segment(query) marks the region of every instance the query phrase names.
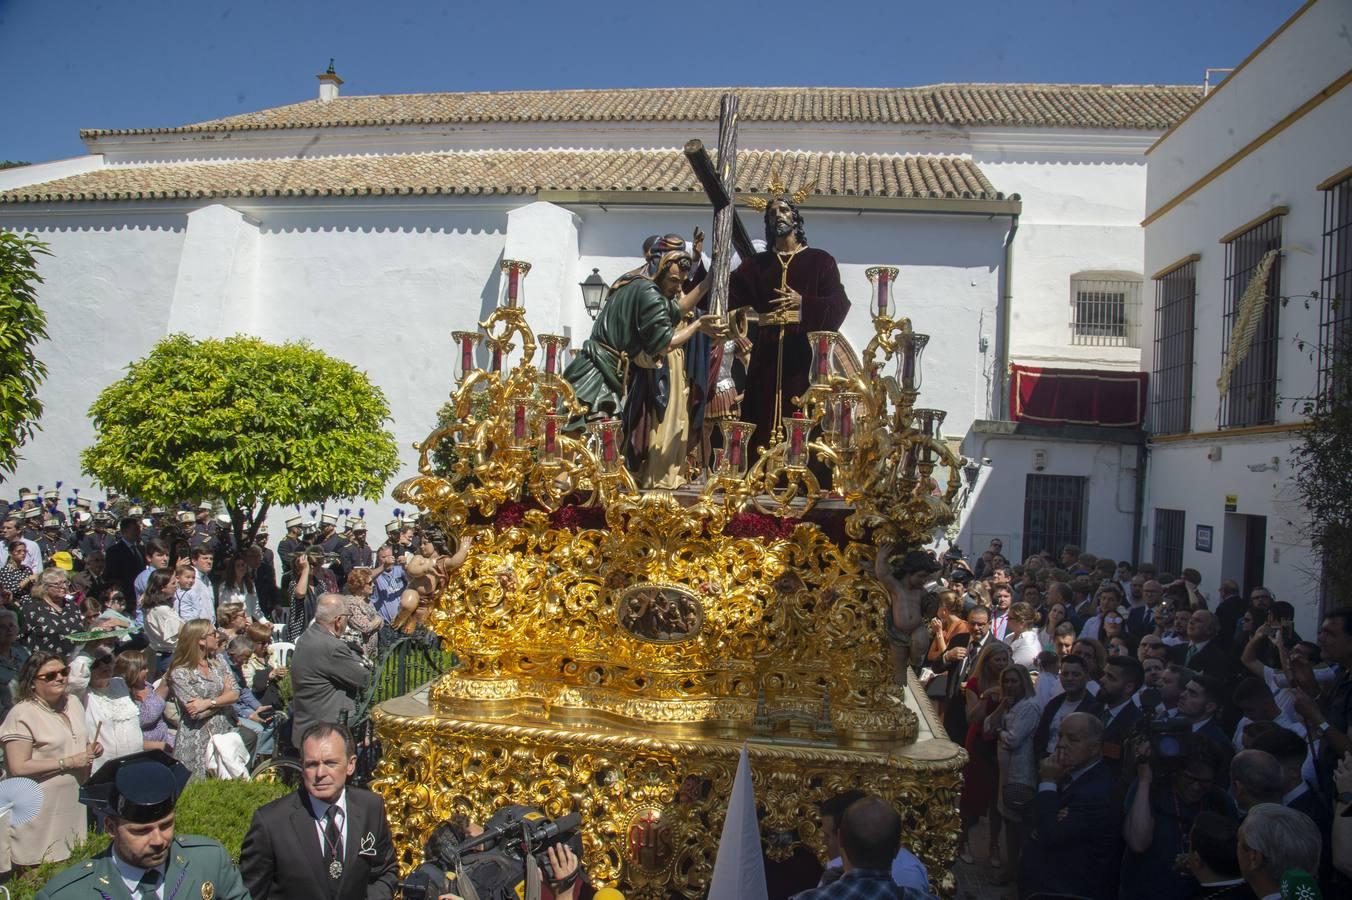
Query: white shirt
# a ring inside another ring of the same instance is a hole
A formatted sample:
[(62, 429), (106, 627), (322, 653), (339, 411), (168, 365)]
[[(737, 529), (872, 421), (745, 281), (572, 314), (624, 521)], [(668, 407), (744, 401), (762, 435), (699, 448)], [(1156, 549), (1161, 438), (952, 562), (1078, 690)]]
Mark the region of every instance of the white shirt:
[(325, 855), (326, 862), (332, 851), (327, 845), (325, 831), (325, 818), (331, 805), (337, 807), (340, 812), (338, 818), (341, 845), (345, 857), (347, 842), (347, 830), (346, 789), (332, 805), (319, 800), (308, 794), (306, 796), (315, 817), (315, 824), (321, 850)]
[(1009, 640), (1012, 663), (1033, 669), (1036, 663), (1037, 656), (1042, 652), (1042, 647), (1035, 630), (1030, 629)]
[(1046, 749), (1048, 755), (1054, 752), (1059, 736), (1059, 730), (1062, 720), (1068, 715), (1076, 711), (1089, 695), (1087, 690), (1085, 694), (1078, 702), (1065, 699), (1049, 724), (1049, 737)]
[[(33, 541), (25, 537), (20, 537), (27, 550), (25, 564), (36, 573), (40, 573), (44, 566), (42, 554), (37, 544)], [(0, 541), (0, 566), (7, 564), (9, 557), (8, 542)]]
[[(114, 847), (112, 851), (112, 858), (129, 895), (133, 897), (139, 897), (144, 895), (136, 893), (143, 874), (148, 870), (137, 867), (124, 861), (119, 857)], [(164, 886), (167, 864), (157, 868), (160, 877), (156, 887), (155, 896), (164, 897)]]

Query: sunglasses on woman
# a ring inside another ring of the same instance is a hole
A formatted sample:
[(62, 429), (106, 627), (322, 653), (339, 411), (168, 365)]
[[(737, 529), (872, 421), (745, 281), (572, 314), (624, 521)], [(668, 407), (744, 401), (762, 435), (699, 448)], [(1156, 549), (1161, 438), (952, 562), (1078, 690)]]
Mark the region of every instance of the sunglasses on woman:
[(68, 677), (70, 673), (70, 668), (68, 666), (61, 669), (45, 673), (39, 674), (36, 679), (47, 682), (51, 682), (59, 679), (63, 679)]

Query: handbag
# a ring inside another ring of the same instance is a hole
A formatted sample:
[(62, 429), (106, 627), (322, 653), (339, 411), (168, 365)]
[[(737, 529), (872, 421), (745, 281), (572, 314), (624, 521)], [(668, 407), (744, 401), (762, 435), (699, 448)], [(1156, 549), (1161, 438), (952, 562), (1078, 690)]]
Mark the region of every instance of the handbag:
[(1009, 782), (1004, 785), (1003, 792), (1003, 803), (1008, 813), (1015, 818), (1022, 817), (1036, 796), (1036, 788), (1032, 785), (1015, 782)]
[(213, 735), (208, 744), (205, 770), (207, 774), (226, 780), (247, 778), (248, 774), (249, 753), (240, 735), (232, 731), (221, 734)]

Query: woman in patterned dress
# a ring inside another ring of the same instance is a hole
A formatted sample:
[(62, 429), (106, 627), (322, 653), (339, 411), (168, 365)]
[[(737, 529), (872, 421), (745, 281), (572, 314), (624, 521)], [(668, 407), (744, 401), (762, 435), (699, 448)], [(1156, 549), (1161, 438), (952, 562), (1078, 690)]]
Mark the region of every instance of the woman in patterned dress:
[(139, 709), (139, 720), (144, 749), (161, 749), (172, 753), (173, 741), (164, 714), (169, 688), (168, 679), (162, 679), (157, 686), (148, 682), (150, 671), (149, 660), (151, 656), (141, 650), (127, 650), (117, 655), (114, 667), (115, 675), (123, 679)]
[(42, 571), (31, 595), (20, 603), (18, 612), (23, 621), (24, 643), (31, 651), (46, 650), (67, 658), (75, 651), (75, 644), (65, 636), (85, 631), (86, 625), (81, 609), (66, 599), (70, 584), (67, 573), (60, 568), (52, 567)]
[(239, 695), (229, 674), (226, 662), (218, 657), (220, 649), (216, 630), (207, 619), (193, 619), (183, 625), (167, 674), (171, 687), (172, 698), (179, 715), (180, 723), (175, 740), (174, 755), (195, 777), (205, 776), (210, 741), (213, 736), (233, 731), (234, 726), (230, 716), (231, 708)]

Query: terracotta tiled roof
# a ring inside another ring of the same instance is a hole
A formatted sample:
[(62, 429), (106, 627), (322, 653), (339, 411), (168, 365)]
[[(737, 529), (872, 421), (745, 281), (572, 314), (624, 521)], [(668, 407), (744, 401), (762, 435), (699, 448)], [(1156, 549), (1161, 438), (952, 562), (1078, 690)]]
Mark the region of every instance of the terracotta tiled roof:
[[(543, 191), (697, 191), (695, 179), (681, 151), (675, 150), (499, 151), (172, 164), (137, 167), (110, 167), (0, 193), (0, 203), (238, 197), (394, 195), (528, 195)], [(961, 158), (867, 154), (741, 151), (738, 160), (739, 190), (764, 191), (772, 165), (790, 186), (817, 179), (816, 195), (896, 197), (942, 197), (989, 200), (1004, 198), (974, 163)]]
[(326, 103), (315, 100), (174, 128), (82, 130), (84, 138), (118, 135), (233, 131), (324, 127), (523, 122), (655, 122), (708, 121), (717, 119), (721, 95), (732, 90), (740, 96), (741, 120), (780, 122), (860, 122), (880, 124), (1166, 130), (1201, 99), (1201, 87), (1156, 85), (952, 84), (905, 88), (687, 88), (402, 94), (340, 97)]

